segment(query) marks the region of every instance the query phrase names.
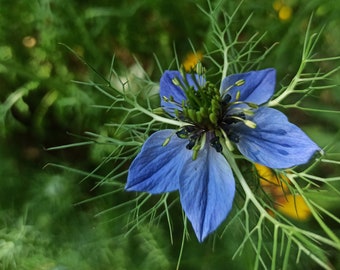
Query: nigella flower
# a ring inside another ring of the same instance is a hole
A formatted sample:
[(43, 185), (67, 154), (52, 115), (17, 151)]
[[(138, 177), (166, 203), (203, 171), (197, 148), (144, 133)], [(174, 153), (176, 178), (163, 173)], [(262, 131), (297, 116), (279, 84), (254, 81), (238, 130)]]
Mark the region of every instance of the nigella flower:
[(182, 206), (200, 242), (204, 240), (208, 234), (215, 231), (231, 210), (235, 192), (235, 182), (232, 170), (225, 158), (231, 152), (231, 145), (235, 145), (242, 154), (251, 161), (273, 168), (286, 168), (308, 162), (311, 157), (319, 148), (302, 130), (288, 121), (285, 115), (277, 110), (260, 105), (265, 104), (273, 94), (275, 86), (275, 69), (265, 69), (241, 74), (237, 74), (226, 77), (219, 88), (205, 79), (203, 75), (190, 73), (184, 74), (178, 71), (166, 71), (161, 78), (160, 85), (161, 104), (165, 112), (170, 116), (184, 122), (183, 127), (178, 130), (168, 129), (157, 131), (148, 138), (129, 168), (126, 190), (147, 192), (155, 194), (178, 190)]

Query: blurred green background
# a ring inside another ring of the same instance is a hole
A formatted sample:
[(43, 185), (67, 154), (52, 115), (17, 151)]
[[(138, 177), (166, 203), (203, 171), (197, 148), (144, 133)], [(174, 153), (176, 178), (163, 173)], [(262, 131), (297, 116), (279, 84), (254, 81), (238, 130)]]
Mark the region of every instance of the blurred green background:
[[(115, 53), (115, 68), (123, 73), (134, 67), (136, 57), (153, 80), (158, 81), (161, 75), (154, 57), (154, 53), (165, 70), (174, 58), (174, 43), (180, 61), (191, 51), (190, 40), (197, 50), (203, 50), (203, 44), (209, 44), (208, 34), (211, 30), (208, 19), (197, 9), (196, 4), (207, 7), (207, 1), (117, 0), (84, 1), (80, 0), (63, 1), (59, 0), (20, 0), (14, 1), (0, 0), (0, 252), (0, 269), (174, 269), (177, 263), (182, 229), (175, 231), (173, 246), (170, 242), (166, 219), (158, 226), (144, 226), (125, 237), (128, 207), (111, 211), (104, 215), (95, 217), (99, 213), (131, 198), (131, 194), (120, 192), (104, 197), (99, 196), (113, 190), (113, 186), (105, 185), (93, 189), (97, 182), (90, 180), (82, 181), (83, 175), (45, 165), (53, 162), (84, 171), (92, 171), (110, 151), (93, 145), (50, 151), (45, 150), (50, 147), (79, 142), (79, 137), (86, 131), (97, 133), (105, 132), (102, 125), (113, 120), (115, 116), (93, 108), (93, 104), (108, 104), (107, 97), (88, 87), (73, 83), (72, 80), (97, 80), (98, 76), (61, 44), (65, 44), (87, 60), (97, 71), (105, 76), (109, 74), (112, 57)], [(236, 18), (241, 23), (231, 30), (235, 32), (252, 12), (253, 16), (241, 37), (245, 40), (257, 32), (267, 34), (257, 48), (261, 53), (275, 43), (279, 43), (263, 62), (263, 67), (276, 67), (279, 83), (288, 82), (298, 67), (308, 21), (313, 12), (312, 32), (318, 32), (325, 26), (316, 50), (318, 58), (339, 55), (340, 41), (340, 3), (336, 0), (311, 0), (253, 1), (245, 0)], [(230, 260), (241, 236), (236, 233), (227, 241), (223, 240), (212, 247), (212, 243), (198, 244), (194, 236), (185, 246), (182, 261), (182, 269), (252, 269), (254, 252), (243, 252), (242, 257)], [(340, 123), (336, 115), (291, 112), (292, 120), (305, 128), (318, 143), (325, 145), (339, 129)], [(340, 109), (340, 88), (323, 90), (311, 103), (333, 109)], [(291, 269), (319, 269), (314, 265), (303, 259), (300, 265), (293, 265)], [(328, 71), (335, 68), (337, 63), (321, 62), (314, 65)], [(222, 5), (228, 11), (233, 12), (239, 1), (225, 1)], [(339, 175), (339, 169), (324, 168), (331, 175)], [(339, 72), (333, 75), (336, 84), (340, 82)], [(95, 197), (99, 198), (84, 204), (76, 204)], [(183, 227), (181, 217), (174, 226)], [(181, 212), (179, 208), (171, 212), (175, 216)]]

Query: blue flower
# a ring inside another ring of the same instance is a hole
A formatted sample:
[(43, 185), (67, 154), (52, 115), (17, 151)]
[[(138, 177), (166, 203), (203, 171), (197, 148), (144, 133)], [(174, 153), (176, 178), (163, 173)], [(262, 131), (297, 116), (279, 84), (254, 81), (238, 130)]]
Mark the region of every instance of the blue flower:
[(178, 130), (167, 129), (158, 131), (151, 135), (144, 144), (141, 151), (133, 161), (129, 169), (126, 190), (146, 192), (156, 194), (178, 190), (182, 206), (196, 234), (200, 243), (224, 221), (231, 209), (235, 192), (235, 182), (232, 170), (223, 155), (229, 152), (228, 145), (234, 144), (243, 155), (251, 161), (272, 168), (286, 168), (306, 163), (319, 148), (303, 131), (287, 120), (286, 116), (277, 110), (263, 106), (273, 95), (275, 84), (275, 69), (265, 69), (263, 70), (228, 76), (223, 80), (220, 88), (207, 81), (203, 75), (195, 74), (183, 74), (177, 71), (166, 71), (161, 78), (160, 85), (161, 106), (168, 115), (185, 123), (183, 127)]

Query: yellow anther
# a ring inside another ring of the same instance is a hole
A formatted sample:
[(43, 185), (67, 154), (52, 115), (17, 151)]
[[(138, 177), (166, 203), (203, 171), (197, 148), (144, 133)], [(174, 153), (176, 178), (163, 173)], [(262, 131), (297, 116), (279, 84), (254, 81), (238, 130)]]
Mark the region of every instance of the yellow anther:
[(250, 108), (257, 109), (259, 106), (258, 105), (254, 103), (249, 102), (247, 103), (246, 103)]
[(181, 85), (179, 80), (177, 78), (173, 78), (172, 81), (174, 85), (179, 86)]
[(169, 138), (166, 138), (162, 145), (163, 147), (167, 145), (170, 141), (171, 137), (167, 137)]
[(234, 149), (234, 148), (232, 144), (228, 138), (227, 134), (226, 133), (223, 129), (218, 130), (221, 132), (222, 136), (222, 147), (224, 147), (224, 144), (231, 153)]
[(244, 120), (244, 124), (249, 127), (254, 129), (255, 127), (256, 129), (256, 125), (257, 126), (255, 122), (248, 120)]
[(237, 91), (235, 99), (237, 102), (239, 99), (241, 94), (240, 91)]
[(243, 79), (236, 81), (235, 84), (237, 86), (242, 86), (245, 82), (245, 80)]
[(242, 111), (245, 115), (249, 116), (253, 116), (254, 115), (254, 111), (250, 110), (244, 110)]

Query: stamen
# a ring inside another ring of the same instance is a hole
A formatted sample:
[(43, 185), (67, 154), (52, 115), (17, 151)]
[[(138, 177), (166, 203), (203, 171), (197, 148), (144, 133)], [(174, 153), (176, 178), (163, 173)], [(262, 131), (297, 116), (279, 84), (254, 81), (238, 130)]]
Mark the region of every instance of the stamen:
[(234, 148), (224, 129), (222, 129), (224, 128), (220, 129), (221, 134), (222, 132), (222, 136), (224, 139), (224, 144), (226, 145), (230, 152), (231, 152), (235, 149)]
[(231, 124), (239, 122), (243, 122), (247, 121), (243, 118), (244, 116), (244, 114), (238, 114), (241, 116), (235, 115), (229, 115), (224, 122), (228, 124)]
[(253, 116), (254, 115), (254, 111), (250, 110), (243, 110), (244, 115), (251, 116)]
[(243, 113), (241, 113), (237, 115), (229, 115), (223, 119), (223, 122), (228, 125), (233, 124), (238, 122), (242, 122), (247, 126), (254, 129), (257, 126), (255, 122), (251, 121), (252, 120), (245, 119), (245, 114)]
[(182, 79), (184, 80), (180, 80), (180, 79), (176, 77), (172, 79), (172, 83), (176, 86), (180, 87), (184, 92), (186, 88), (189, 87), (189, 84), (188, 84), (185, 76), (182, 76), (183, 75), (185, 75), (181, 73), (181, 74)]
[(206, 135), (204, 132), (201, 137), (201, 135), (197, 138), (195, 146), (192, 149), (193, 153), (192, 158), (192, 160), (196, 160), (197, 156), (199, 151), (204, 147), (206, 139)]
[(235, 99), (237, 102), (239, 99), (241, 94), (240, 91), (237, 91)]
[(227, 114), (223, 117), (222, 121), (228, 124), (237, 123), (235, 122), (242, 121), (240, 118), (244, 120), (247, 118), (245, 118), (245, 114), (242, 110), (241, 112), (237, 114), (227, 115)]
[(165, 97), (167, 96), (162, 96), (162, 99), (166, 102), (176, 105), (180, 107), (182, 104), (176, 101), (175, 101), (173, 96)]
[(186, 129), (182, 129), (176, 132), (177, 137), (183, 139), (187, 139), (189, 134), (184, 130)]
[[(225, 149), (232, 149), (234, 143), (238, 143), (240, 139), (239, 135), (233, 131), (234, 125), (239, 123), (243, 124), (252, 129), (256, 128), (256, 123), (252, 121), (250, 116), (254, 116), (254, 110), (258, 108), (257, 104), (243, 101), (241, 95), (242, 86), (246, 83), (244, 79), (237, 80), (233, 85), (227, 87), (221, 94), (219, 89), (214, 85), (209, 82), (205, 82), (204, 74), (205, 70), (200, 62), (193, 68), (191, 73), (187, 73), (183, 70), (180, 70), (180, 75), (176, 78), (172, 78), (172, 83), (182, 89), (186, 98), (177, 103), (172, 96), (168, 97), (162, 97), (164, 101), (171, 103), (174, 111), (175, 116), (187, 123), (187, 126), (182, 127), (174, 133), (179, 138), (187, 140), (186, 148), (192, 151), (192, 159), (195, 160), (198, 156), (198, 152), (204, 147), (208, 136), (209, 143), (217, 152), (221, 152)], [(233, 90), (233, 96), (227, 92), (234, 87), (240, 87)], [(164, 141), (163, 145), (167, 145), (170, 141), (170, 137)]]
[[(236, 86), (239, 87), (237, 86), (242, 86), (245, 82), (245, 80), (243, 79), (241, 79), (237, 81), (232, 85), (231, 85), (223, 91), (222, 97), (223, 101), (227, 95), (230, 95), (228, 94), (227, 94), (229, 90)], [(234, 99), (238, 100), (239, 99), (240, 91), (238, 91), (236, 95), (236, 98)]]
[(256, 123), (250, 120), (245, 120), (243, 121), (245, 125), (253, 129), (255, 129), (257, 125)]
[(200, 147), (201, 146), (197, 145), (192, 149), (193, 151), (192, 160), (196, 160), (197, 158), (198, 153), (200, 149)]
[(177, 138), (185, 139), (189, 138), (190, 134), (196, 129), (194, 126), (188, 125), (189, 126), (184, 126), (183, 128), (176, 132), (176, 135), (179, 137)]
[(165, 146), (170, 142), (172, 134), (170, 137), (166, 138), (162, 145), (164, 147)]
[(167, 96), (162, 96), (162, 98), (165, 102), (169, 102), (170, 101), (169, 98), (165, 97)]
[(242, 86), (245, 82), (245, 80), (243, 79), (236, 81), (235, 84), (237, 86)]
[(181, 84), (179, 80), (177, 79), (179, 78), (173, 78), (172, 81), (173, 84), (177, 86), (181, 86)]
[(249, 102), (246, 102), (246, 104), (250, 107), (254, 109), (258, 109), (259, 106), (257, 104)]

